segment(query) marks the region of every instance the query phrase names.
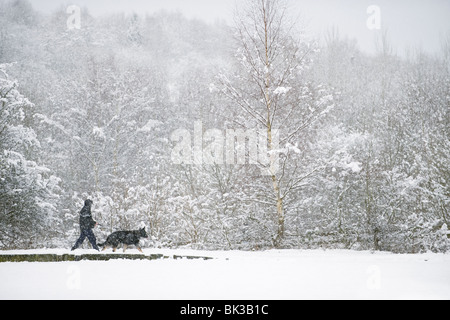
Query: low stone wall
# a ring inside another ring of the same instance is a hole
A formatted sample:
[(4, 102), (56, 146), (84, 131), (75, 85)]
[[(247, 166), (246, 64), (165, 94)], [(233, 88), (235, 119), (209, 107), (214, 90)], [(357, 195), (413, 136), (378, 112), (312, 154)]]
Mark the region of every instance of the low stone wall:
[(28, 254), (6, 255), (0, 255), (0, 263), (5, 262), (64, 262), (69, 261), (73, 262), (80, 261), (99, 261), (122, 260), (148, 260), (171, 259), (194, 259), (209, 260), (214, 258), (207, 257), (187, 256), (180, 256), (176, 255), (172, 256), (165, 256), (161, 254), (144, 255), (134, 254), (84, 254), (80, 255), (64, 254), (60, 255), (54, 254)]

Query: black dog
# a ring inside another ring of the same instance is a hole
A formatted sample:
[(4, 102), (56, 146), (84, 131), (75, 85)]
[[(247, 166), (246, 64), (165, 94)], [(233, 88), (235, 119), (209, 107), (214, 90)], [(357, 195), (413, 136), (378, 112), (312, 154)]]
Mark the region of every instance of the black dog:
[(115, 253), (117, 248), (120, 244), (123, 244), (123, 252), (126, 252), (128, 245), (132, 245), (136, 246), (139, 251), (143, 253), (142, 249), (138, 246), (141, 238), (149, 238), (144, 228), (137, 231), (119, 231), (112, 234), (107, 238), (106, 242), (102, 244), (97, 245), (104, 247), (103, 252), (110, 247), (112, 247)]

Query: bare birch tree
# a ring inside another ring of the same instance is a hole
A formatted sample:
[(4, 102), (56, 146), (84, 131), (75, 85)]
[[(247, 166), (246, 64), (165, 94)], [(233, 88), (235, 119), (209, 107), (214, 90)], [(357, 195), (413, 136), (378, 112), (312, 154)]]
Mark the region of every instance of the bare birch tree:
[[(318, 168), (306, 172), (304, 166), (299, 161), (302, 151), (299, 147), (305, 140), (301, 133), (330, 109), (332, 98), (319, 86), (315, 86), (303, 78), (314, 50), (314, 45), (305, 41), (301, 41), (294, 36), (298, 32), (296, 22), (291, 19), (288, 14), (289, 9), (286, 0), (248, 0), (243, 8), (235, 16), (237, 49), (238, 71), (231, 77), (221, 74), (222, 91), (241, 112), (241, 117), (237, 117), (233, 120), (234, 124), (249, 128), (260, 127), (267, 131), (267, 149), (270, 156), (270, 177), (269, 181), (271, 192), (270, 201), (276, 208), (276, 220), (277, 230), (273, 242), (276, 247), (280, 247), (285, 236), (285, 199), (294, 191), (302, 186), (307, 178), (311, 176)], [(276, 135), (279, 140), (279, 146), (273, 141)], [(280, 166), (274, 166), (274, 161), (280, 161)]]

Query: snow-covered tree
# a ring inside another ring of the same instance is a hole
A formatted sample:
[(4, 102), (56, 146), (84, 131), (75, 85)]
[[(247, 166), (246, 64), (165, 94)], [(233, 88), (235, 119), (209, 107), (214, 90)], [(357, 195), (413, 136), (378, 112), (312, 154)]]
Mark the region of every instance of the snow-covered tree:
[(57, 228), (61, 221), (57, 215), (58, 197), (54, 194), (58, 189), (59, 179), (52, 175), (49, 169), (39, 164), (38, 155), (41, 151), (40, 144), (34, 131), (27, 124), (32, 116), (34, 105), (18, 91), (19, 85), (17, 81), (10, 78), (7, 73), (7, 69), (10, 65), (0, 63), (0, 248), (29, 247), (39, 246), (37, 239), (41, 240), (55, 235), (46, 228), (53, 227)]
[[(314, 44), (294, 37), (295, 24), (289, 21), (287, 2), (276, 0), (249, 0), (236, 17), (236, 35), (238, 46), (236, 57), (239, 64), (237, 72), (230, 76), (223, 74), (219, 77), (223, 87), (222, 91), (239, 109), (238, 117), (234, 117), (234, 126), (240, 125), (244, 128), (261, 128), (267, 133), (267, 148), (270, 160), (265, 166), (268, 173), (268, 179), (261, 178), (255, 179), (263, 184), (258, 189), (264, 193), (259, 201), (268, 205), (264, 210), (275, 210), (276, 231), (273, 237), (274, 246), (281, 246), (285, 236), (286, 202), (290, 195), (304, 183), (320, 166), (309, 168), (301, 161), (302, 147), (308, 143), (308, 137), (305, 130), (320, 117), (328, 112), (332, 104), (332, 98), (324, 88), (304, 79), (304, 73), (310, 63), (311, 55), (315, 48)], [(269, 185), (268, 189), (262, 186)]]

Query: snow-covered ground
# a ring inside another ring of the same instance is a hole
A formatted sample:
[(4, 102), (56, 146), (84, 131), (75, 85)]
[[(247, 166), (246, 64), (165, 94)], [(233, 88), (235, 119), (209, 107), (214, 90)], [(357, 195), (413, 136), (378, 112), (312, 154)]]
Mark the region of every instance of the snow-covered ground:
[[(219, 299), (230, 300), (333, 299), (450, 299), (450, 255), (438, 254), (408, 255), (346, 251), (325, 251), (277, 250), (261, 252), (215, 252), (184, 250), (149, 250), (144, 253), (151, 254), (205, 256), (215, 257), (215, 260), (175, 260), (171, 259), (151, 261), (114, 260), (106, 262), (95, 262), (91, 261), (52, 263), (0, 263), (0, 299), (144, 299), (201, 300)], [(40, 250), (26, 253), (69, 253), (63, 250)], [(14, 251), (9, 254), (23, 254), (23, 251)], [(94, 253), (87, 250), (76, 253)]]

